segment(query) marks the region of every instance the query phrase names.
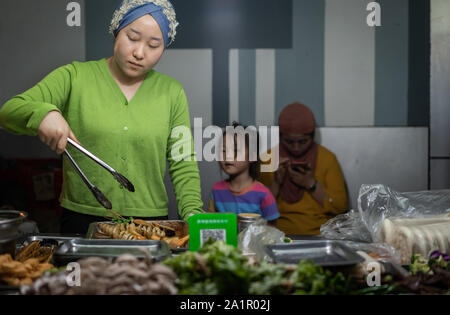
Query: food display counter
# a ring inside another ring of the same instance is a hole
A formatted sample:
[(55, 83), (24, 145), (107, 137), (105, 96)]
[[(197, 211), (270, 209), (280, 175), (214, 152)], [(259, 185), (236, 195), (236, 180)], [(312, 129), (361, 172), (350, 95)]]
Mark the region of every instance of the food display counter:
[[(15, 257), (5, 254), (0, 256), (0, 294), (115, 294), (237, 295), (348, 294), (443, 294), (448, 293), (450, 277), (449, 257), (442, 253), (434, 252), (432, 257), (414, 256), (411, 264), (400, 265), (373, 251), (370, 246), (364, 252), (364, 244), (325, 239), (321, 236), (289, 235), (280, 243), (263, 245), (267, 255), (262, 259), (256, 255), (243, 254), (240, 249), (221, 242), (208, 242), (197, 252), (190, 252), (187, 246), (177, 248), (162, 239), (130, 240), (106, 238), (94, 225), (85, 236), (37, 235), (28, 236), (22, 243), (18, 243)], [(174, 226), (171, 221), (159, 222), (155, 226)], [(187, 236), (174, 229), (173, 235), (179, 235), (180, 239)], [(179, 223), (179, 227), (186, 233), (186, 223)], [(119, 223), (105, 222), (110, 225)]]

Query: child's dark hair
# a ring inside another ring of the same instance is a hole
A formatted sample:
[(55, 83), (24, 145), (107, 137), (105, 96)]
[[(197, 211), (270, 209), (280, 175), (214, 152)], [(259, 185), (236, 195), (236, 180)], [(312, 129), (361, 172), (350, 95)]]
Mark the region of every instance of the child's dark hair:
[[(256, 137), (256, 161), (249, 161), (250, 163), (249, 170), (249, 174), (252, 179), (256, 181), (259, 176), (260, 172), (260, 165), (259, 144), (259, 135), (255, 127), (254, 132), (254, 136), (255, 134), (254, 140)], [(248, 133), (245, 133), (245, 146), (249, 151), (250, 147), (250, 137)], [(241, 125), (241, 124), (235, 121), (233, 121), (232, 126), (235, 130), (237, 127), (241, 127), (245, 130), (249, 127), (247, 126)], [(226, 136), (226, 129), (223, 133), (223, 136)], [(228, 181), (232, 179), (230, 178), (229, 177)], [(250, 156), (250, 151), (249, 154)]]

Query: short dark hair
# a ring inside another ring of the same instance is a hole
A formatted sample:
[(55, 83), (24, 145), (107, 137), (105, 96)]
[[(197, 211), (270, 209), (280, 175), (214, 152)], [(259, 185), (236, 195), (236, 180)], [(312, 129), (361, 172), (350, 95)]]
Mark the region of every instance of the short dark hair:
[[(249, 169), (249, 174), (252, 179), (256, 181), (259, 176), (260, 172), (260, 164), (259, 143), (259, 135), (257, 131), (255, 131), (256, 139), (256, 161), (249, 161), (250, 164)], [(233, 120), (232, 124), (233, 128), (242, 127), (243, 127), (244, 130), (248, 128), (248, 126), (243, 125)], [(250, 147), (250, 138), (248, 134), (245, 134), (245, 145), (248, 150)], [(222, 136), (226, 136), (226, 130), (225, 129)], [(227, 181), (231, 180), (231, 178), (228, 178)]]

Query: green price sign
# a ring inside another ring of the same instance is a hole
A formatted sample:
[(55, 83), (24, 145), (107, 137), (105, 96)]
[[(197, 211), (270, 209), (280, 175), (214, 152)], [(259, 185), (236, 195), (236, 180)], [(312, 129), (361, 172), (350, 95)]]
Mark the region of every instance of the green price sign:
[(188, 218), (190, 239), (190, 251), (198, 251), (199, 248), (210, 239), (217, 241), (223, 241), (230, 245), (237, 247), (237, 216), (233, 213), (204, 213), (200, 214), (196, 214)]

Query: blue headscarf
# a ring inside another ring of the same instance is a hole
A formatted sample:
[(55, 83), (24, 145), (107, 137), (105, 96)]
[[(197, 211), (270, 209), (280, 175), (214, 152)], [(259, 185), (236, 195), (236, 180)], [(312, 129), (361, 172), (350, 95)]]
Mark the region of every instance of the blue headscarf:
[[(166, 47), (169, 43), (170, 22), (167, 17), (163, 12), (163, 8), (150, 2), (145, 4), (137, 6), (128, 11), (123, 17), (120, 22), (118, 28), (114, 31), (114, 35), (116, 38), (121, 29), (122, 29), (137, 19), (149, 13), (157, 22), (162, 32), (164, 42)], [(124, 1), (123, 0), (118, 9), (122, 7)]]

